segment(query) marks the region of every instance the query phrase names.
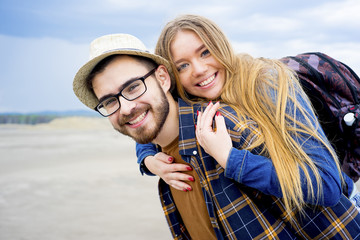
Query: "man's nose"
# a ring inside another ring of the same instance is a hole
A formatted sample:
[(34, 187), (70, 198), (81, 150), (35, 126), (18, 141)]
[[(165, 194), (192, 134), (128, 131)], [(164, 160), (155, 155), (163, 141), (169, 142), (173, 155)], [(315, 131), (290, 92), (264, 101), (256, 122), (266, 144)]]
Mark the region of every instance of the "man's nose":
[(119, 97), (120, 107), (120, 114), (125, 115), (129, 115), (132, 111), (133, 107), (134, 109), (136, 105), (136, 102), (134, 101), (130, 101), (122, 97)]

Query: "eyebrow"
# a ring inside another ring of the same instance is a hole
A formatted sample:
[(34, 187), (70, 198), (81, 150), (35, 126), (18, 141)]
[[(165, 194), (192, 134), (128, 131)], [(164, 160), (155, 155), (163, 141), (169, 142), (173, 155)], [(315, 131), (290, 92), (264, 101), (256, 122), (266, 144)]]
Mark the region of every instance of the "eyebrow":
[[(202, 45), (195, 49), (195, 53), (199, 52), (200, 51), (204, 48), (205, 48), (205, 44), (202, 44)], [(185, 60), (182, 59), (182, 58), (174, 62), (175, 65)]]
[(141, 76), (139, 77), (135, 77), (131, 78), (124, 83), (118, 88), (118, 92), (115, 94), (107, 94), (103, 96), (98, 100), (99, 102), (99, 103), (106, 99), (110, 97), (112, 97), (116, 95), (126, 87), (130, 84), (136, 80), (138, 80), (142, 77)]

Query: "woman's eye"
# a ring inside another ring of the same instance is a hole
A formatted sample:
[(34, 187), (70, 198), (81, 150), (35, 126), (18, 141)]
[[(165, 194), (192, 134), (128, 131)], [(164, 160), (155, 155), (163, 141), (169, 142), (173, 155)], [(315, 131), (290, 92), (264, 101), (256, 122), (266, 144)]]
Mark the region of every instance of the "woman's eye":
[(206, 49), (207, 50), (204, 50), (201, 54), (202, 57), (206, 56), (210, 54), (210, 51)]
[(187, 62), (186, 64), (182, 64), (177, 67), (177, 69), (179, 72), (184, 69), (188, 66)]

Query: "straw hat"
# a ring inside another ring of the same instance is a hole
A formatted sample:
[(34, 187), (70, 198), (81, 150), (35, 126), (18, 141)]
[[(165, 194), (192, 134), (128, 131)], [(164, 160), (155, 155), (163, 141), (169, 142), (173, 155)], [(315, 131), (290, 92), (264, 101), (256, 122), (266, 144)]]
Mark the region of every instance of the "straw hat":
[(99, 102), (93, 91), (88, 88), (86, 80), (89, 75), (93, 69), (100, 61), (109, 56), (117, 54), (142, 56), (153, 60), (160, 65), (165, 65), (172, 76), (170, 65), (168, 61), (158, 55), (152, 54), (148, 51), (143, 43), (137, 38), (131, 35), (127, 34), (110, 34), (98, 38), (91, 42), (90, 49), (90, 60), (85, 64), (81, 67), (75, 76), (73, 83), (73, 88), (74, 92), (81, 102), (93, 110)]

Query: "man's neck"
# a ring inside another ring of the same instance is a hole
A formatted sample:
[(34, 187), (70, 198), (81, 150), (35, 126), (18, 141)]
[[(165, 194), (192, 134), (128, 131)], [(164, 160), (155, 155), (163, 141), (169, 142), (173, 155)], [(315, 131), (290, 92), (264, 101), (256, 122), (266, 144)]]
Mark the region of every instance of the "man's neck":
[(160, 132), (156, 138), (154, 139), (153, 143), (160, 145), (162, 147), (164, 147), (170, 144), (179, 134), (179, 121), (178, 104), (172, 97), (168, 97), (169, 103), (169, 113), (163, 126)]

